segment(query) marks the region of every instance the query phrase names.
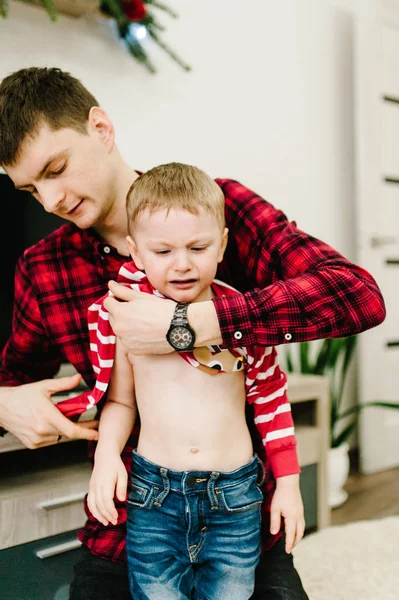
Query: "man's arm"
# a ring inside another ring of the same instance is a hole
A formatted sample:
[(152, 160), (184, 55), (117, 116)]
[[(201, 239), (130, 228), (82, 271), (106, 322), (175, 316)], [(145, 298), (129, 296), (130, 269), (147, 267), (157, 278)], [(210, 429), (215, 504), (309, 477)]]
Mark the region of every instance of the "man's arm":
[[(295, 223), (289, 222), (284, 214), (249, 189), (232, 180), (217, 180), (226, 197), (226, 222), (229, 229), (229, 242), (220, 271), (221, 278), (238, 289), (252, 290), (245, 293), (216, 298), (212, 301), (191, 304), (187, 313), (190, 324), (197, 335), (196, 346), (221, 344), (226, 348), (234, 348), (238, 344), (246, 346), (272, 346), (286, 343), (356, 334), (380, 324), (385, 319), (385, 305), (377, 284), (368, 272), (349, 261), (328, 245), (298, 229)], [(172, 350), (165, 338), (174, 311), (174, 302), (148, 297), (113, 283), (109, 286), (115, 297), (105, 301), (114, 331), (133, 354), (167, 353)]]
[(0, 426), (15, 435), (29, 449), (55, 443), (60, 435), (71, 438), (96, 439), (97, 432), (90, 430), (98, 424), (95, 420), (81, 425), (75, 424), (61, 414), (51, 401), (52, 394), (74, 388), (78, 383), (80, 376), (51, 379), (58, 371), (62, 358), (59, 352), (48, 339), (44, 330), (40, 312), (24, 262), (22, 258), (18, 262), (15, 278), (14, 307), (12, 333), (2, 353), (0, 360)]
[(226, 197), (226, 220), (233, 246), (226, 251), (227, 269), (235, 278), (233, 261), (236, 260), (237, 283), (245, 278), (249, 291), (242, 295), (217, 298), (213, 300), (225, 348), (237, 345), (237, 333), (243, 345), (260, 345), (265, 346), (330, 337), (342, 337), (360, 332), (380, 324), (385, 319), (385, 306), (380, 290), (371, 275), (365, 270), (349, 261), (328, 245), (297, 228), (295, 223), (289, 222), (284, 214), (262, 198), (236, 181), (228, 180), (217, 180)]

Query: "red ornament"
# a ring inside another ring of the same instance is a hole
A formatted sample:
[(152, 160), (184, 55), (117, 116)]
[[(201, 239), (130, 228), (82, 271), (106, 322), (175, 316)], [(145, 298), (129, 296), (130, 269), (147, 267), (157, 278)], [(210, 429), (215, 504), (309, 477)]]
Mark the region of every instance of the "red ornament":
[(131, 21), (140, 21), (145, 17), (146, 13), (146, 8), (144, 2), (141, 0), (122, 0), (122, 5), (123, 11), (127, 19)]

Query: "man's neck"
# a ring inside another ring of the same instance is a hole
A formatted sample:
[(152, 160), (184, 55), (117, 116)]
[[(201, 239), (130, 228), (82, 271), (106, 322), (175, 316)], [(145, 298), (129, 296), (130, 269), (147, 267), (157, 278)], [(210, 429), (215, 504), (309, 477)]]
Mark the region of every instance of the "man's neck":
[(124, 164), (124, 168), (118, 181), (118, 188), (115, 193), (116, 200), (106, 220), (97, 227), (94, 228), (97, 232), (108, 244), (117, 249), (118, 253), (128, 258), (129, 254), (126, 238), (128, 234), (126, 210), (126, 196), (129, 189), (133, 182), (137, 179), (139, 175)]

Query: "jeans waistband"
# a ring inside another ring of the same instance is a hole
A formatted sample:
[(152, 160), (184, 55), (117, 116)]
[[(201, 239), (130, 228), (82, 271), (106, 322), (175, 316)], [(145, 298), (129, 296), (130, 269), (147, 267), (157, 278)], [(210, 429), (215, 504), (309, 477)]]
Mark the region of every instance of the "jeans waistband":
[(228, 487), (234, 484), (236, 484), (256, 475), (263, 480), (263, 465), (256, 453), (248, 463), (233, 471), (228, 472), (220, 471), (197, 470), (193, 471), (176, 471), (158, 465), (150, 461), (141, 455), (135, 450), (133, 450), (132, 463), (132, 475), (136, 475), (150, 483), (157, 484), (164, 484), (166, 477), (169, 482), (170, 489), (184, 493), (196, 492), (209, 490), (209, 484), (212, 483), (218, 488)]

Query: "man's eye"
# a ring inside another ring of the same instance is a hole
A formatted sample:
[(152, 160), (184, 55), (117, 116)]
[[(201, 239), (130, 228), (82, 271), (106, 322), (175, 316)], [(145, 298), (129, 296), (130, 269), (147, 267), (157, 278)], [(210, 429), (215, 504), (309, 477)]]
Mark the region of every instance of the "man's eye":
[(50, 172), (50, 176), (59, 175), (65, 170), (66, 165), (63, 165), (63, 166), (56, 170), (54, 170)]

